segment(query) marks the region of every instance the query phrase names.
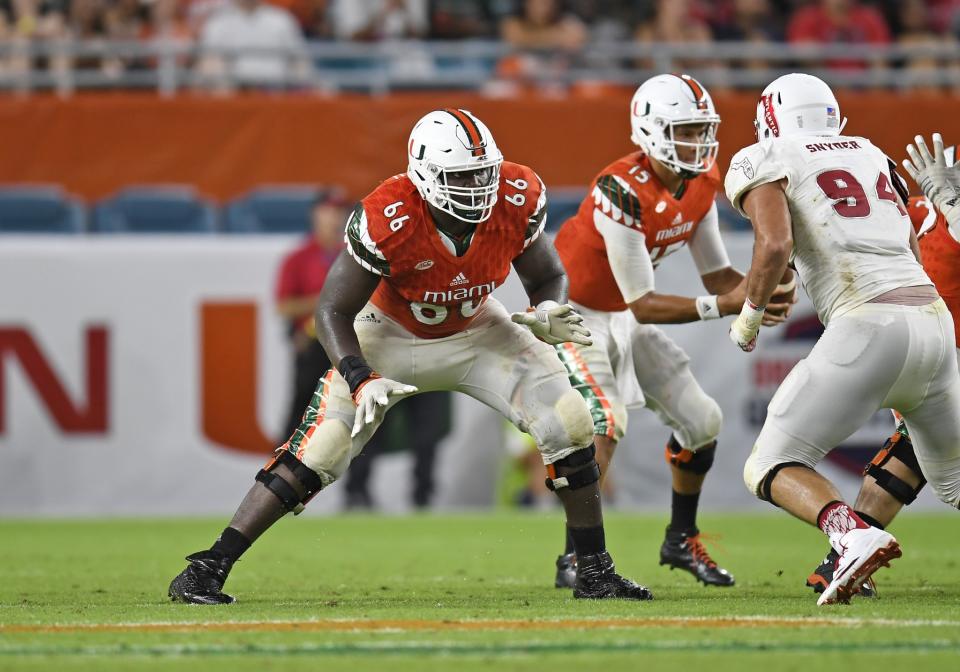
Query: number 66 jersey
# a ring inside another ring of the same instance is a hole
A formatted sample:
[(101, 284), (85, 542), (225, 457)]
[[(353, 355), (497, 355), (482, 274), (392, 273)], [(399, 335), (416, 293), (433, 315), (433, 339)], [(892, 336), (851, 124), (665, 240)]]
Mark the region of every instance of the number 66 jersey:
[(725, 179), (725, 189), (730, 202), (744, 215), (741, 199), (750, 190), (760, 185), (784, 179), (791, 215), (794, 243), (791, 258), (824, 326), (829, 320), (895, 288), (933, 284), (916, 259), (909, 244), (911, 225), (910, 218), (898, 199), (892, 181), (901, 179), (890, 172), (891, 162), (883, 152), (863, 137), (806, 135), (779, 137), (744, 148), (733, 157)]
[(544, 186), (534, 171), (523, 165), (503, 162), (500, 172), (500, 187), (491, 217), (478, 225), (467, 240), (457, 245), (438, 231), (425, 202), (406, 174), (397, 175), (383, 182), (356, 207), (347, 224), (346, 238), (348, 253), (366, 269), (383, 277), (370, 300), (373, 304), (417, 337), (430, 339), (448, 336), (465, 330), (484, 302), (507, 278), (513, 260), (542, 233), (546, 217), (546, 194)]

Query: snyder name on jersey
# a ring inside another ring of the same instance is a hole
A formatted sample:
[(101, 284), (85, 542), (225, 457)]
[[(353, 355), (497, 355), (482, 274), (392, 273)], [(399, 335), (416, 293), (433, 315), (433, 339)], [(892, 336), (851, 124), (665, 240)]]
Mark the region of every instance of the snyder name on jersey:
[(725, 179), (726, 194), (736, 209), (746, 216), (741, 202), (744, 195), (759, 185), (784, 179), (793, 227), (794, 244), (790, 259), (824, 324), (850, 310), (888, 291), (901, 287), (933, 284), (912, 252), (909, 242), (911, 223), (895, 191), (888, 157), (867, 139), (853, 136), (830, 136), (788, 135), (756, 143), (741, 150), (733, 157)]

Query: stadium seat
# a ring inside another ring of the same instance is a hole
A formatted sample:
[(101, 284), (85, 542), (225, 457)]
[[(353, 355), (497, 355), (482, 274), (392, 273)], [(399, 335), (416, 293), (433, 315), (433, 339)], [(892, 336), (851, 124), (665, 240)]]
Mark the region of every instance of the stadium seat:
[(225, 229), (230, 233), (305, 234), (309, 230), (310, 212), (312, 205), (323, 192), (319, 187), (307, 185), (287, 185), (285, 186), (266, 186), (255, 189), (230, 203), (225, 212)]
[(215, 233), (217, 220), (215, 207), (197, 194), (193, 187), (185, 185), (145, 185), (123, 189), (113, 197), (99, 203), (94, 210), (92, 231), (105, 233)]
[(560, 188), (548, 189), (547, 196), (547, 219), (546, 230), (556, 232), (564, 222), (576, 213), (585, 195), (585, 190), (579, 187)]
[(84, 229), (85, 209), (81, 202), (65, 193), (58, 185), (25, 184), (23, 185), (0, 185), (0, 233), (79, 233)]

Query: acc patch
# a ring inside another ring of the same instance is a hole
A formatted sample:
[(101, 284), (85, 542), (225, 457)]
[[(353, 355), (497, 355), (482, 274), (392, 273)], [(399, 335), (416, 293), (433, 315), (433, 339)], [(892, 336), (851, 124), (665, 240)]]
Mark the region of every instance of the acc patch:
[(432, 267), (435, 263), (431, 260), (423, 260), (416, 264), (414, 268), (417, 270), (426, 270)]

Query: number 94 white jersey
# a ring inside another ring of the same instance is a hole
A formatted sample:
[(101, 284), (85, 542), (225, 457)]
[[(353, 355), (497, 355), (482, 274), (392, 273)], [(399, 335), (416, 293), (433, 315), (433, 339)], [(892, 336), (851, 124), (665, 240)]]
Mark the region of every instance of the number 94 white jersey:
[(887, 156), (865, 138), (848, 136), (787, 136), (745, 147), (733, 157), (725, 179), (725, 191), (732, 204), (743, 214), (742, 198), (752, 189), (763, 184), (784, 179), (792, 222), (794, 243), (791, 259), (823, 323), (888, 291), (901, 287), (933, 284), (913, 255), (909, 243), (911, 223), (894, 190)]

